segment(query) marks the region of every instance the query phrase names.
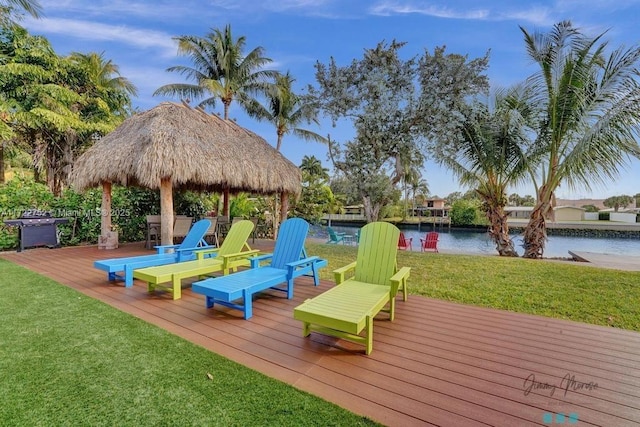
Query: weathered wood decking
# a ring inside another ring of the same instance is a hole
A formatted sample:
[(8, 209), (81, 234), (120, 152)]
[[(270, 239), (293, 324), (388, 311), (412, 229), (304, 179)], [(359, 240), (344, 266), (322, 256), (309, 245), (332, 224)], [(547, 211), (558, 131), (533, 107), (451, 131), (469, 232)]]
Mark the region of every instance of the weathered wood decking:
[[(99, 250), (95, 247), (77, 247), (52, 250), (34, 249), (19, 253), (1, 253), (1, 257), (31, 269), (240, 363), (385, 424), (398, 426), (425, 425), (461, 426), (470, 425), (555, 425), (557, 414), (565, 414), (564, 425), (572, 425), (570, 414), (578, 419), (578, 425), (624, 426), (640, 424), (640, 333), (457, 304), (410, 295), (408, 302), (398, 301), (394, 323), (384, 320), (384, 313), (374, 324), (374, 352), (367, 357), (360, 346), (313, 334), (310, 339), (301, 337), (301, 324), (292, 318), (293, 307), (333, 285), (325, 281), (316, 289), (308, 278), (297, 279), (294, 300), (287, 300), (279, 294), (263, 294), (254, 302), (254, 317), (243, 321), (241, 313), (223, 308), (207, 311), (202, 297), (185, 288), (181, 300), (173, 301), (168, 294), (148, 294), (143, 283), (136, 281), (132, 289), (108, 282), (105, 273), (92, 267), (93, 260), (147, 253), (139, 242), (111, 251)], [(268, 249), (269, 243), (263, 242), (254, 246)]]

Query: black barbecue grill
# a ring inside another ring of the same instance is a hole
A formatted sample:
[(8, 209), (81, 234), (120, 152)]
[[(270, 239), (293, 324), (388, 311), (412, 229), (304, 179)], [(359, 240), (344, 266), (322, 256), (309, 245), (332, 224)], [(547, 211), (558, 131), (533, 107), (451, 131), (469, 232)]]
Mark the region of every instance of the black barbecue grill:
[(30, 247), (45, 246), (52, 248), (59, 247), (59, 241), (57, 229), (57, 224), (61, 224), (69, 222), (67, 218), (53, 218), (49, 212), (36, 210), (27, 210), (17, 219), (3, 221), (8, 226), (14, 226), (19, 228), (19, 247), (18, 252)]

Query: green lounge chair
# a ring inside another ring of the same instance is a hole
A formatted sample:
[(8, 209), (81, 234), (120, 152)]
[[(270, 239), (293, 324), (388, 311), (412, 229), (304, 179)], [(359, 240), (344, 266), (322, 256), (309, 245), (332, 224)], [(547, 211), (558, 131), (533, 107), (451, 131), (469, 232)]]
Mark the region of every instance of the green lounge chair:
[[(149, 293), (157, 288), (173, 292), (173, 300), (181, 298), (181, 281), (185, 278), (208, 275), (221, 270), (225, 276), (231, 270), (235, 271), (240, 266), (250, 266), (248, 258), (258, 253), (258, 250), (252, 250), (246, 242), (254, 227), (252, 221), (242, 220), (233, 225), (219, 248), (205, 249), (196, 253), (197, 259), (176, 264), (137, 269), (133, 273), (133, 277), (147, 282)], [(168, 281), (169, 285), (162, 285)]]
[[(303, 322), (303, 336), (307, 336), (313, 331), (341, 338), (365, 345), (367, 355), (371, 353), (373, 346), (373, 319), (381, 311), (387, 311), (392, 322), (395, 311), (395, 298), (399, 290), (403, 290), (403, 300), (407, 300), (407, 281), (410, 271), (408, 267), (397, 270), (396, 257), (398, 249), (399, 229), (390, 223), (376, 222), (366, 225), (362, 229), (356, 262), (334, 271), (336, 286), (314, 298), (308, 300), (294, 309), (294, 318)], [(345, 278), (350, 271), (354, 272), (353, 277)], [(383, 308), (388, 305), (388, 309)]]

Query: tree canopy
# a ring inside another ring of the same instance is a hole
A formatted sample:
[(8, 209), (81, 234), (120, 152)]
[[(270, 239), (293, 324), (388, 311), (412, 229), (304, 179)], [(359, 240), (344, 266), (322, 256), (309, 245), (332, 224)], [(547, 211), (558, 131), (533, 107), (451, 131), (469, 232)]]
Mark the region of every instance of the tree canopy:
[(452, 116), (463, 104), (466, 97), (485, 91), (488, 87), (488, 78), (481, 73), (487, 68), (488, 56), (470, 62), (467, 57), (453, 54), (445, 55), (444, 48), (436, 48), (433, 55), (426, 52), (420, 57), (404, 59), (399, 54), (405, 43), (394, 40), (390, 43), (380, 42), (374, 49), (365, 49), (363, 57), (345, 66), (339, 66), (332, 57), (328, 64), (316, 63), (316, 78), (318, 86), (309, 88), (309, 94), (315, 98), (318, 108), (335, 123), (345, 120), (352, 124), (355, 136), (350, 140), (342, 142), (329, 139), (329, 150), (334, 165), (355, 187), (364, 205), (367, 221), (374, 221), (379, 218), (382, 207), (393, 199), (394, 185), (400, 182), (408, 171), (406, 159), (421, 158), (429, 148), (428, 140), (437, 128), (446, 127), (452, 122)]

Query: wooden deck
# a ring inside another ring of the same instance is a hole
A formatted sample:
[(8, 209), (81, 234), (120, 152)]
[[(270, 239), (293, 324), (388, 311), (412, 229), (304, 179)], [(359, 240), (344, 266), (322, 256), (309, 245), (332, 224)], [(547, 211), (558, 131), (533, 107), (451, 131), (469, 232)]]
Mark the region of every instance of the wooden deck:
[[(137, 281), (131, 289), (108, 282), (105, 273), (92, 267), (93, 260), (147, 253), (143, 243), (125, 245), (114, 251), (98, 250), (96, 246), (55, 249), (33, 249), (18, 253), (1, 253), (2, 257), (35, 271), (256, 370), (387, 425), (395, 426), (430, 425), (454, 426), (477, 425), (515, 426), (532, 425), (557, 425), (556, 414), (565, 414), (564, 425), (626, 426), (640, 424), (640, 333), (456, 304), (411, 295), (408, 302), (398, 301), (396, 319), (392, 324), (381, 317), (375, 324), (374, 351), (369, 357), (363, 355), (363, 347), (315, 334), (308, 338), (301, 337), (301, 324), (292, 318), (293, 307), (333, 285), (325, 281), (316, 289), (308, 278), (297, 280), (294, 300), (287, 300), (279, 294), (263, 294), (254, 303), (254, 318), (244, 321), (240, 313), (226, 309), (206, 310), (203, 298), (185, 287), (182, 300), (173, 301), (167, 294), (148, 294), (143, 283)], [(269, 243), (257, 242), (256, 248), (268, 249)]]

